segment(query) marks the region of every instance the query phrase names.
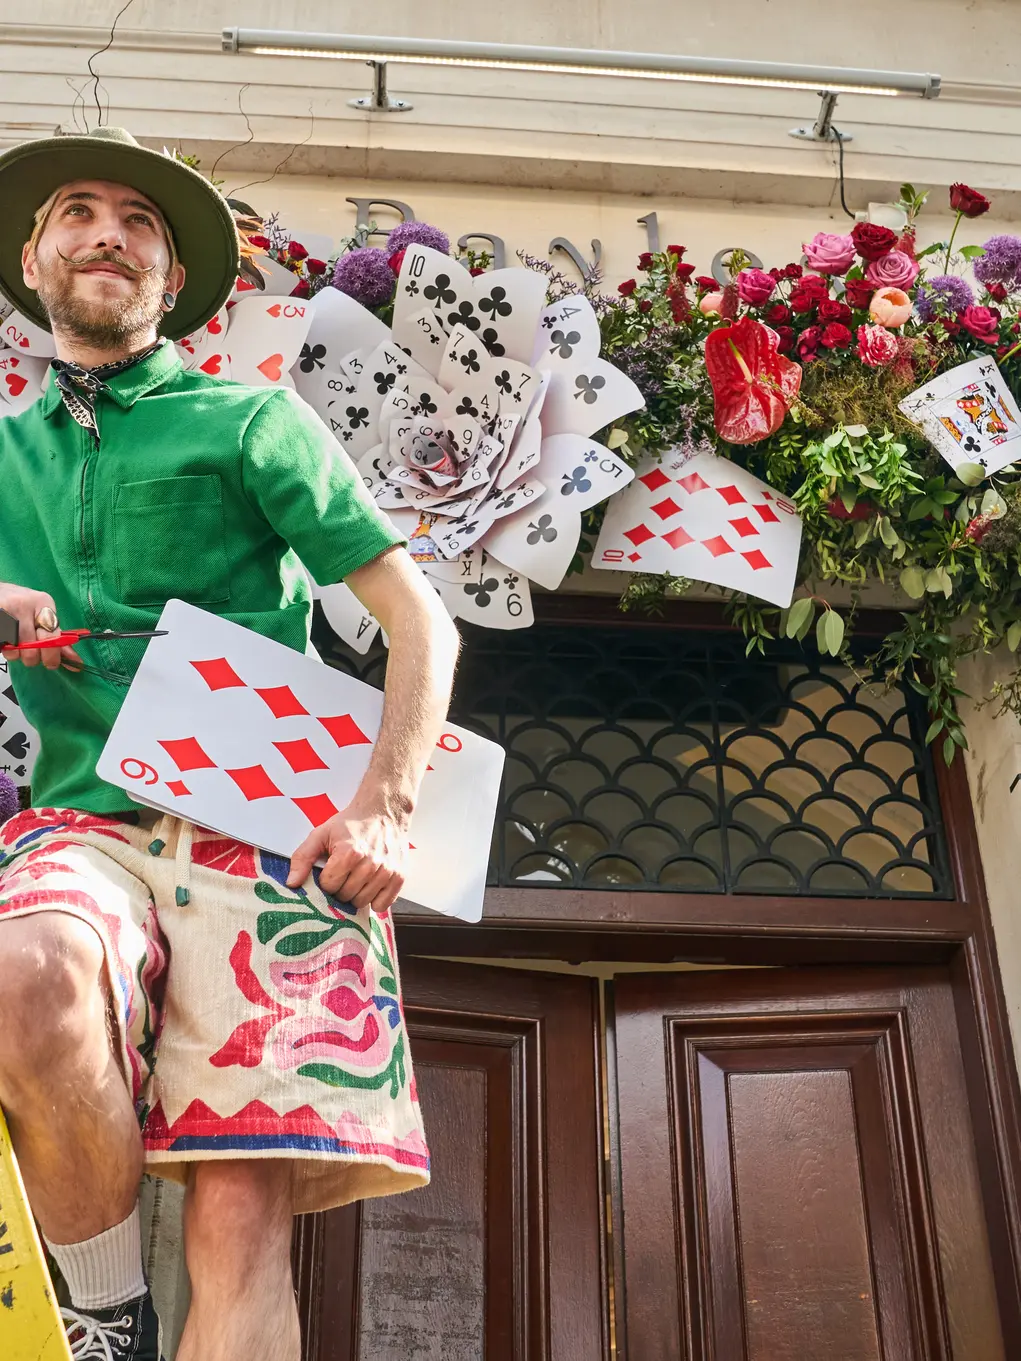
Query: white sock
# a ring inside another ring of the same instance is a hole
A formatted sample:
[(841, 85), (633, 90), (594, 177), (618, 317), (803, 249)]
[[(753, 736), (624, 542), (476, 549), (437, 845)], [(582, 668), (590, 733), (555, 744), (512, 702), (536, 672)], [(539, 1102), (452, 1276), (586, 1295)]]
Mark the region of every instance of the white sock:
[(136, 1299), (147, 1290), (142, 1263), (139, 1209), (137, 1205), (132, 1213), (121, 1223), (87, 1240), (70, 1244), (57, 1244), (45, 1240), (67, 1284), (74, 1307), (85, 1311), (110, 1307)]

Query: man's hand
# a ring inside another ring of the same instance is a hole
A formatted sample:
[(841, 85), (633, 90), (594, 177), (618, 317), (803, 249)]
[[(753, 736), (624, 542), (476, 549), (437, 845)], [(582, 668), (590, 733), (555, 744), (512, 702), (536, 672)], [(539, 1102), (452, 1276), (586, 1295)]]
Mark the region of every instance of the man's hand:
[(304, 883), (317, 859), (324, 855), (329, 857), (319, 880), (322, 889), (359, 910), (368, 907), (379, 913), (390, 908), (402, 890), (405, 880), (406, 829), (395, 819), (384, 814), (362, 815), (349, 808), (314, 830), (293, 854), (287, 886), (296, 887)]
[[(19, 626), (18, 641), (20, 645), (52, 636), (61, 629), (47, 630), (37, 626), (36, 619), (44, 609), (49, 608), (56, 619), (54, 602), (50, 594), (0, 582), (0, 608), (17, 620)], [(40, 663), (47, 669), (56, 669), (62, 666), (73, 672), (81, 671), (83, 659), (69, 646), (22, 652), (4, 652), (3, 657), (9, 663), (15, 661), (32, 668)]]

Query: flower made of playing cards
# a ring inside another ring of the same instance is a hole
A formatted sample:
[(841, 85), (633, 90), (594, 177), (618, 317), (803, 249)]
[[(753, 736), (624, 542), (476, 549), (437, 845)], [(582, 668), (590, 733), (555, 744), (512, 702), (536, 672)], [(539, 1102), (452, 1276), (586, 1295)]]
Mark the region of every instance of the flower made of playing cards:
[[(529, 580), (554, 590), (564, 578), (580, 542), (581, 514), (630, 482), (634, 471), (591, 435), (644, 404), (637, 386), (601, 357), (598, 318), (586, 298), (573, 295), (547, 307), (545, 277), (520, 267), (471, 275), (462, 265), (436, 250), (414, 243), (406, 248), (397, 281), (392, 330), (343, 292), (327, 288), (302, 305), (312, 316), (294, 356), (289, 378), (353, 457), (374, 499), (406, 536), (414, 555), (453, 615), (493, 627), (524, 628), (532, 622)], [(333, 627), (353, 646), (366, 648), (377, 630), (345, 587), (328, 586), (320, 596)], [(256, 356), (256, 367), (287, 348), (270, 340), (285, 327), (284, 304)], [(269, 298), (239, 301), (262, 324)]]

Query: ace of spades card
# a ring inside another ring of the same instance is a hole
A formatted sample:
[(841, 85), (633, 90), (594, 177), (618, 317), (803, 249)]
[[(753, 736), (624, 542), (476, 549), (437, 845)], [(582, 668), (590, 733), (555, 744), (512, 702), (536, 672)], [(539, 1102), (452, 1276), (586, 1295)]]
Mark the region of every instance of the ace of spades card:
[(1021, 411), (992, 358), (979, 358), (943, 373), (899, 402), (899, 409), (920, 426), (929, 440), (953, 469), (964, 463), (981, 463), (988, 474), (993, 474), (1021, 457)]
[(39, 746), (38, 734), (25, 720), (10, 680), (8, 662), (0, 657), (0, 771), (7, 775), (19, 787), (30, 785)]
[[(98, 775), (143, 803), (288, 858), (311, 831), (348, 805), (366, 771), (382, 716), (382, 692), (302, 654), (180, 600), (170, 600), (157, 625), (168, 633), (150, 642), (96, 767)], [(404, 900), (467, 920), (480, 920), (504, 752), (498, 745), (448, 723), (430, 759), (410, 832)]]
[(793, 505), (739, 465), (706, 451), (676, 449), (665, 454), (661, 462), (651, 456), (642, 460), (631, 485), (610, 500), (592, 558), (593, 567), (633, 572), (666, 573), (741, 591), (785, 608), (790, 604), (798, 565), (802, 525)]

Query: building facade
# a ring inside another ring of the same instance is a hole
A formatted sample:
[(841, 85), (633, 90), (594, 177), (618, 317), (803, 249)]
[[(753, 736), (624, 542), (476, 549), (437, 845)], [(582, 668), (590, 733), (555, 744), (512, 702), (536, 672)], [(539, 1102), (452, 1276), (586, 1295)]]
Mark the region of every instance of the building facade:
[[(429, 1190), (299, 1222), (295, 1263), (310, 1361), (476, 1361), (818, 1356), (1004, 1361), (1021, 1353), (1021, 1157), (1015, 1047), (1021, 1040), (1021, 842), (1016, 834), (1021, 734), (1014, 719), (966, 699), (970, 748), (948, 768), (924, 745), (925, 717), (910, 689), (876, 693), (852, 669), (790, 643), (749, 659), (714, 602), (695, 594), (652, 620), (619, 613), (617, 574), (588, 571), (536, 600), (535, 626), (509, 634), (467, 627), (453, 716), (504, 744), (508, 754), (483, 923), (476, 928), (413, 912), (400, 919), (405, 994), (435, 1169)], [(88, 77), (87, 59), (107, 42), (116, 5), (51, 3), (35, 24), (0, 3), (0, 145), (98, 120), (125, 125), (151, 146), (176, 146), (260, 212), (334, 241), (411, 214), (477, 246), (553, 259), (566, 274), (597, 266), (611, 292), (645, 249), (680, 241), (703, 271), (723, 246), (781, 265), (815, 232), (843, 230), (837, 146), (789, 137), (820, 112), (813, 92), (391, 64), (389, 90), (413, 108), (373, 114), (349, 106), (372, 82), (363, 64), (221, 53), (222, 26), (365, 32), (939, 72), (944, 92), (932, 101), (841, 95), (834, 122), (845, 133), (844, 198), (879, 221), (907, 179), (941, 201), (960, 178), (995, 200), (980, 235), (1013, 230), (1021, 214), (1020, 17), (998, 2), (861, 4), (851, 16), (826, 7), (738, 0), (694, 15), (659, 5), (522, 2), (499, 12), (446, 2), (342, 17), (320, 0), (295, 5), (135, 1)], [(176, 1188), (149, 1183), (150, 1264), (170, 1334), (179, 1329), (186, 1298)], [(315, 642), (326, 661), (380, 683), (386, 654), (352, 655), (318, 618)], [(859, 635), (885, 632), (903, 599), (875, 592)], [(989, 692), (1005, 663), (994, 654), (977, 660), (963, 683), (976, 698)], [(935, 238), (949, 223), (937, 210), (925, 221)]]

